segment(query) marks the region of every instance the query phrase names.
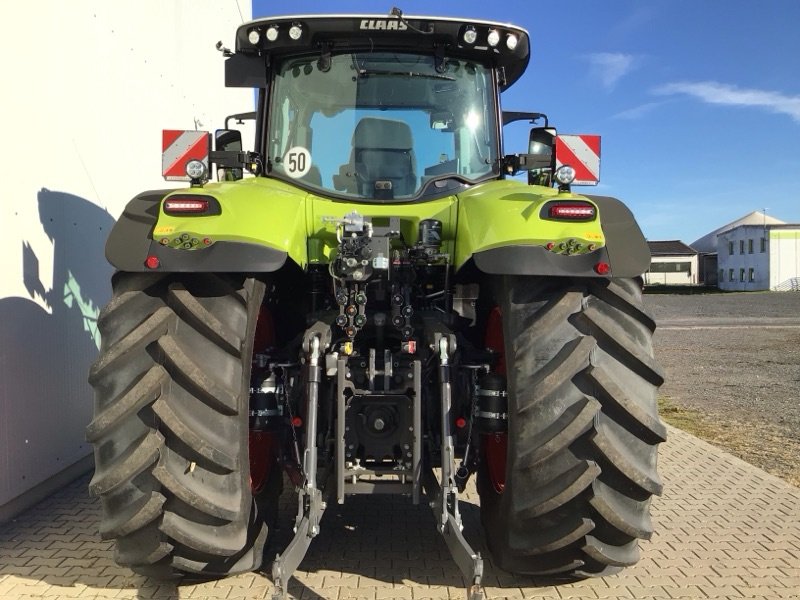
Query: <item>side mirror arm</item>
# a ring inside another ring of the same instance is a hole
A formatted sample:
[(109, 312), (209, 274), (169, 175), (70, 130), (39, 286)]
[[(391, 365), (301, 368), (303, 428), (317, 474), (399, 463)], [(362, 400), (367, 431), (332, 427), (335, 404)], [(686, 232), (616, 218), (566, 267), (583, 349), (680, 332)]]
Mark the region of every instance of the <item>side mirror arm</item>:
[(508, 175), (515, 175), (521, 172), (546, 169), (551, 169), (551, 157), (539, 154), (520, 153), (522, 154), (507, 155), (502, 158), (502, 169)]

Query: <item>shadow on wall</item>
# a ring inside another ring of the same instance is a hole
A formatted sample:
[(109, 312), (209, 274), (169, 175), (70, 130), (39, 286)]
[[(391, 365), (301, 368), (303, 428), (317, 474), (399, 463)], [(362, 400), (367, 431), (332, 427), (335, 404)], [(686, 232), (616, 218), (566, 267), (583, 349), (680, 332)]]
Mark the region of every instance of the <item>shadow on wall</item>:
[(96, 324), (99, 308), (107, 302), (110, 296), (110, 278), (112, 270), (105, 260), (105, 241), (115, 221), (108, 213), (94, 204), (80, 197), (61, 192), (54, 192), (43, 188), (38, 195), (40, 221), (45, 232), (54, 245), (53, 276), (53, 288), (48, 294), (43, 294), (43, 285), (39, 277), (38, 260), (28, 244), (23, 242), (23, 261), (25, 285), (31, 295), (41, 293), (54, 315), (66, 307), (68, 313), (78, 313), (82, 316), (84, 329), (99, 349), (99, 337)]
[(0, 403), (0, 422), (4, 423), (9, 468), (0, 475), (0, 506), (62, 470), (89, 453), (91, 449), (84, 439), (84, 428), (91, 418), (92, 396), (87, 380), (88, 368), (97, 355), (99, 344), (97, 321), (99, 310), (109, 299), (112, 269), (105, 260), (104, 245), (114, 220), (107, 212), (83, 198), (66, 193), (42, 189), (38, 194), (39, 219), (53, 246), (53, 289), (46, 290), (47, 275), (41, 272), (41, 262), (30, 244), (24, 241), (25, 232), (18, 232), (23, 244), (23, 282), (31, 298), (41, 297), (50, 309), (49, 313), (31, 300), (20, 298), (0, 298), (0, 377), (3, 381), (3, 397)]

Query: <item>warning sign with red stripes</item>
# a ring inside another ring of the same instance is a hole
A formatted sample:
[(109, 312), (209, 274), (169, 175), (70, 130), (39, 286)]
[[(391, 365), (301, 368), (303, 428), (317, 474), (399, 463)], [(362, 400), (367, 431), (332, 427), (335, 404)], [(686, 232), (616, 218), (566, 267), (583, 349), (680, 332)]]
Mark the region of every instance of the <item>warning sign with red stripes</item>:
[(599, 181), (600, 169), (600, 135), (557, 135), (556, 140), (556, 168), (567, 164), (576, 170), (574, 185), (597, 185)]
[(183, 181), (191, 180), (186, 174), (186, 163), (191, 160), (201, 160), (208, 169), (210, 144), (208, 132), (202, 131), (170, 130), (162, 130), (162, 174), (166, 180)]

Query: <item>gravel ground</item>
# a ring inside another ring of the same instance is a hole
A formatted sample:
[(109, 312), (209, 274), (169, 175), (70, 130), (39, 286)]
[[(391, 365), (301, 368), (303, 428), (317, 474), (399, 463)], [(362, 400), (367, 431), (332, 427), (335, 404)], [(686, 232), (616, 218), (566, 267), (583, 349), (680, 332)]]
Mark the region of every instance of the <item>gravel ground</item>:
[(646, 294), (645, 304), (655, 317), (658, 325), (654, 340), (656, 356), (666, 370), (666, 381), (660, 392), (665, 419), (670, 420), (670, 413), (685, 413), (695, 434), (730, 451), (741, 458), (800, 487), (800, 293), (765, 293), (698, 294), (694, 295)]

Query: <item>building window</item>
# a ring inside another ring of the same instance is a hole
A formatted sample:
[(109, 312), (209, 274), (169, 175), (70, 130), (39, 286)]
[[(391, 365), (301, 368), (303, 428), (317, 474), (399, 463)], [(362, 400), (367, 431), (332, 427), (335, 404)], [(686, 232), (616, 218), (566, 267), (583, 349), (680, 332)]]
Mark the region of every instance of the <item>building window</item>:
[(734, 281), (734, 269), (732, 268), (730, 269), (729, 270), (729, 281), (732, 282)]
[(748, 239), (748, 253), (751, 254), (754, 252), (754, 246), (753, 239)]
[(649, 272), (654, 273), (678, 273), (683, 272), (691, 274), (691, 262), (652, 262), (650, 266)]
[(753, 268), (749, 268), (749, 271), (748, 276), (749, 282), (754, 282), (755, 280), (755, 269)]
[(766, 252), (766, 238), (762, 237), (761, 239), (760, 237), (760, 252), (762, 253)]
[(719, 279), (718, 277), (719, 282), (723, 282), (724, 280), (724, 269), (720, 269), (719, 272)]
[(744, 251), (745, 245), (744, 241), (743, 239), (739, 241), (740, 250), (739, 251), (740, 254), (744, 254), (745, 250)]
[(740, 277), (740, 282), (745, 282), (745, 269), (741, 267), (739, 275)]
[(734, 253), (734, 243), (733, 241), (729, 241), (728, 243), (729, 255), (733, 255)]

